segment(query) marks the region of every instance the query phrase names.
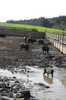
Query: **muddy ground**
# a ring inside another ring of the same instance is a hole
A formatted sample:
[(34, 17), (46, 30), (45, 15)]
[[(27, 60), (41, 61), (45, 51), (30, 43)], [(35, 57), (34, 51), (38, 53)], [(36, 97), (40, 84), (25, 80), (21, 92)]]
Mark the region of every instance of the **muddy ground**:
[(21, 64), (22, 65), (32, 65), (30, 66), (34, 65), (33, 66), (35, 65), (41, 67), (47, 67), (49, 63), (49, 66), (51, 66), (51, 64), (55, 65), (59, 67), (66, 67), (66, 59), (65, 55), (64, 55), (55, 48), (54, 48), (52, 44), (50, 45), (49, 46), (49, 52), (48, 54), (46, 53), (43, 54), (42, 48), (43, 44), (39, 44), (38, 39), (35, 40), (37, 41), (33, 43), (29, 43), (29, 49), (27, 50), (24, 49), (26, 48), (21, 48), (20, 45), (24, 43), (25, 43), (24, 37), (10, 36), (6, 36), (5, 38), (1, 37), (0, 38), (0, 65), (3, 65), (3, 67), (7, 67), (9, 65), (13, 65), (13, 66), (15, 65), (16, 67)]
[[(59, 69), (57, 67), (62, 67), (66, 67), (66, 55), (63, 55), (58, 49), (54, 48), (52, 44), (49, 45), (49, 52), (47, 53), (43, 53), (42, 48), (43, 44), (41, 44), (37, 41), (42, 38), (36, 38), (36, 42), (32, 43), (29, 43), (29, 48), (27, 51), (25, 48), (21, 48), (21, 44), (24, 44), (25, 42), (24, 36), (8, 36), (4, 37), (0, 37), (0, 77), (0, 86), (1, 84), (0, 91), (0, 99), (4, 97), (5, 98), (7, 98), (4, 100), (16, 100), (13, 98), (22, 97), (26, 97), (23, 95), (23, 91), (30, 91), (30, 92), (33, 97), (32, 99), (32, 96), (30, 100), (59, 100), (63, 100), (63, 97), (66, 97), (66, 89), (62, 88), (64, 86), (66, 86), (66, 82), (65, 79), (66, 75), (64, 71), (63, 74), (64, 72), (64, 77), (63, 77), (59, 75), (62, 75), (58, 73)], [(43, 73), (44, 67), (51, 67), (53, 64), (54, 72), (54, 77), (52, 78), (45, 78), (43, 77)], [(29, 71), (29, 74), (25, 72), (24, 74), (23, 70), (23, 66), (24, 67)], [(60, 86), (60, 81), (64, 84)], [(46, 84), (51, 85), (47, 88), (46, 86), (48, 85)], [(62, 80), (62, 81), (58, 79), (62, 78)], [(30, 99), (23, 99), (25, 100), (29, 100)], [(3, 82), (5, 84), (2, 86)], [(7, 87), (2, 87), (5, 85)], [(42, 40), (45, 41), (45, 40), (46, 39)], [(66, 69), (63, 70), (65, 71)], [(56, 67), (54, 66), (58, 66)], [(63, 91), (61, 90), (63, 89)], [(48, 93), (48, 97), (47, 95)]]

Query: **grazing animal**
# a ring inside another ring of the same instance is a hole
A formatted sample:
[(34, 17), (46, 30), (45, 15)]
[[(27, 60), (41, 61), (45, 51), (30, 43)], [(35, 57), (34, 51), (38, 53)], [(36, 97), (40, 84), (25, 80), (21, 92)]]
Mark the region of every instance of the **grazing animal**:
[(43, 39), (41, 39), (37, 42), (40, 44), (44, 44), (44, 43)]
[(52, 69), (48, 71), (45, 69), (44, 68), (44, 73), (42, 74), (49, 76), (50, 73), (52, 77), (53, 79), (54, 70)]
[(49, 53), (49, 47), (47, 45), (43, 45), (42, 50), (44, 55), (44, 53), (48, 53), (47, 54)]
[(24, 40), (26, 44), (27, 41), (27, 37), (24, 36)]
[(48, 73), (47, 72), (46, 67), (44, 70), (44, 74)]
[(53, 79), (54, 70), (52, 68), (51, 73)]
[(36, 42), (36, 39), (29, 38), (28, 41), (28, 43), (32, 43)]
[(21, 44), (20, 47), (22, 49), (29, 50), (29, 45), (27, 44)]

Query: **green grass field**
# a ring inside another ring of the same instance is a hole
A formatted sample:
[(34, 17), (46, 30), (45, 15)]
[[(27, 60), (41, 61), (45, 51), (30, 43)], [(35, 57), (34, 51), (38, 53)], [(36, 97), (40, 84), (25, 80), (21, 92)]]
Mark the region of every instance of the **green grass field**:
[(41, 26), (32, 25), (24, 24), (19, 24), (7, 23), (0, 23), (0, 26), (4, 26), (12, 29), (24, 29), (28, 30), (26, 29), (30, 30), (34, 29), (41, 32), (45, 32), (58, 33), (62, 34), (63, 32), (65, 35), (66, 31), (56, 29), (43, 27)]

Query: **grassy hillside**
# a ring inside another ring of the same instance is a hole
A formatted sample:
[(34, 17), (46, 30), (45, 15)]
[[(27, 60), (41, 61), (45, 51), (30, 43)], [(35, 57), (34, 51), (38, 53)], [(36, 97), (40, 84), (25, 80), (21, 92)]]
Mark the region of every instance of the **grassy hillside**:
[(38, 25), (49, 28), (53, 28), (65, 30), (66, 32), (66, 16), (57, 16), (59, 17), (47, 18), (42, 17), (33, 19), (25, 20), (27, 19), (23, 20), (8, 20), (7, 23), (12, 23), (25, 24)]
[(63, 33), (64, 32), (65, 34), (66, 31), (61, 30), (52, 28), (48, 28), (40, 26), (32, 25), (25, 24), (21, 24), (9, 23), (0, 23), (0, 26), (4, 26), (11, 29), (25, 29), (32, 30), (32, 29), (42, 32), (49, 32), (53, 33), (51, 32), (58, 33), (56, 32)]

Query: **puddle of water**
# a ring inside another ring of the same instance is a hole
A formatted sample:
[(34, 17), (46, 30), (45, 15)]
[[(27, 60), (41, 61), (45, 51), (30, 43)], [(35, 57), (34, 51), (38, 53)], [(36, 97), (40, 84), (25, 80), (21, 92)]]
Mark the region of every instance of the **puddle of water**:
[[(18, 78), (19, 79), (25, 80), (25, 82), (26, 86), (31, 87), (30, 90), (33, 97), (34, 95), (34, 97), (38, 99), (36, 100), (64, 100), (65, 97), (66, 99), (66, 79), (64, 79), (64, 75), (66, 75), (66, 69), (61, 69), (55, 68), (54, 77), (53, 78), (49, 77), (49, 78), (45, 76), (43, 76), (43, 69), (37, 68), (36, 66), (36, 68), (28, 66), (26, 66), (27, 70), (29, 70), (29, 73), (21, 73), (23, 72), (19, 73), (19, 71), (16, 73), (12, 74), (10, 71), (6, 70), (0, 69), (0, 75), (9, 77), (13, 77), (14, 76)], [(47, 89), (46, 87), (45, 89), (45, 85), (49, 86), (51, 87)], [(28, 85), (27, 83), (28, 80)]]

